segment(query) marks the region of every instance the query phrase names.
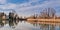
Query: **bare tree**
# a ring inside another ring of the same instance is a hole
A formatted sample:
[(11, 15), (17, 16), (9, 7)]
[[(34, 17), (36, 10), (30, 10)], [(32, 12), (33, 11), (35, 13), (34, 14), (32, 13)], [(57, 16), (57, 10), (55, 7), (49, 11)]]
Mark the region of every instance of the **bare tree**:
[(37, 19), (38, 14), (34, 14), (30, 16), (27, 18), (33, 19)]
[(44, 18), (51, 18), (49, 17), (53, 18), (55, 15), (56, 11), (52, 8), (45, 8), (41, 13), (41, 17)]
[(37, 18), (38, 14), (34, 14), (33, 17), (35, 20)]
[(50, 17), (54, 17), (56, 12), (53, 8), (48, 8), (48, 13)]

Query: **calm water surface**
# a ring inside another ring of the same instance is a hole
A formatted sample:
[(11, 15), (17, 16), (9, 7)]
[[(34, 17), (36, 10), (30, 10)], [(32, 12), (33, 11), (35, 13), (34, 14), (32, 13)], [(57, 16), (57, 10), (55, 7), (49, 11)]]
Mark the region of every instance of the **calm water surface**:
[(54, 26), (56, 25), (54, 25), (42, 24), (33, 23), (35, 24), (31, 23), (29, 23), (25, 21), (20, 21), (17, 23), (13, 23), (9, 24), (9, 23), (3, 25), (5, 26), (1, 25), (3, 26), (0, 25), (0, 30), (60, 30), (60, 26), (58, 25)]

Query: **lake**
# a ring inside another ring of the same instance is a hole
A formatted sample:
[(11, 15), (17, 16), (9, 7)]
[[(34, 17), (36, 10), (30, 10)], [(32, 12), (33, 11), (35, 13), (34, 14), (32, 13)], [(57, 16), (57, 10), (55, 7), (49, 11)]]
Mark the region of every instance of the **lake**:
[(0, 30), (60, 30), (60, 25), (55, 25), (43, 24), (34, 23), (30, 23), (26, 21), (20, 21), (17, 23), (13, 23), (9, 24), (9, 23), (4, 24), (4, 26), (0, 26)]

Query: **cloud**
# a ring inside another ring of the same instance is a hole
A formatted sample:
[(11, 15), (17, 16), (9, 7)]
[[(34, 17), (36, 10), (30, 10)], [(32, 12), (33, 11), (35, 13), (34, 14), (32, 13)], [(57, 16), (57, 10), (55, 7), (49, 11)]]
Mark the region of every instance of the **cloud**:
[[(20, 14), (25, 13), (22, 15), (26, 16), (24, 15), (27, 14), (31, 15), (29, 14), (35, 13), (39, 13), (36, 11), (39, 11), (43, 9), (44, 8), (53, 7), (51, 8), (59, 9), (56, 7), (60, 7), (60, 0), (29, 0), (29, 2), (22, 3), (20, 4), (16, 4), (10, 3), (3, 5), (0, 6), (1, 9), (13, 9)], [(6, 2), (5, 0), (4, 2)], [(28, 13), (27, 12), (28, 10)]]
[(6, 4), (7, 2), (7, 0), (0, 0), (0, 4)]
[(60, 6), (60, 1), (52, 1), (48, 2), (50, 1), (46, 1), (43, 3), (38, 5), (32, 6), (31, 3), (27, 3), (22, 5), (23, 6), (18, 6), (17, 9), (22, 10), (29, 10), (34, 9), (42, 8), (46, 7), (44, 8), (49, 7), (51, 7), (56, 8), (54, 7)]
[[(9, 3), (5, 5), (0, 6), (4, 9), (13, 9), (15, 8), (20, 10), (24, 10), (27, 9), (25, 10), (32, 9), (37, 9), (41, 7), (43, 8), (46, 7), (55, 7), (60, 6), (60, 0), (57, 0), (53, 1), (53, 0), (41, 2), (43, 3), (41, 4), (37, 1), (39, 1), (40, 0), (29, 0), (31, 1), (27, 3), (26, 1), (26, 3), (18, 4)], [(33, 6), (32, 4), (34, 1), (35, 5)], [(38, 4), (36, 3), (38, 2)], [(4, 7), (5, 7), (6, 8), (4, 8)]]
[(15, 9), (17, 5), (15, 4), (14, 4), (8, 3), (10, 4), (0, 5), (1, 10), (2, 9)]

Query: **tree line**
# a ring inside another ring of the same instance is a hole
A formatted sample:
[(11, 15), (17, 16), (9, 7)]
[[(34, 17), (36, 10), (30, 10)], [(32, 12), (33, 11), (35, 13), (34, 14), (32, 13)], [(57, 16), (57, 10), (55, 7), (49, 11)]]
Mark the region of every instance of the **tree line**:
[(27, 18), (37, 19), (36, 18), (46, 19), (50, 19), (55, 18), (56, 19), (60, 18), (60, 17), (57, 17), (56, 14), (56, 10), (53, 8), (44, 8), (40, 13), (38, 17), (38, 14), (35, 14)]

